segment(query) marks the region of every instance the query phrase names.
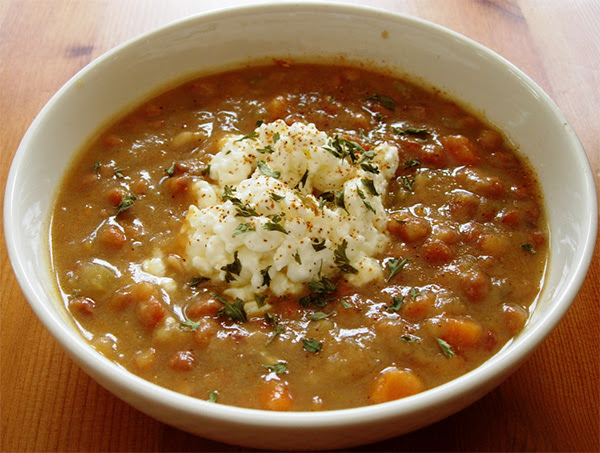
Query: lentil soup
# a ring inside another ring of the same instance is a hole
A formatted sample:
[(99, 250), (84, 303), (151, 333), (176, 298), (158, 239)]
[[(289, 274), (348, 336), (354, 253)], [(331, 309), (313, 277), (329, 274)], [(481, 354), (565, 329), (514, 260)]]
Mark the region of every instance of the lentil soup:
[(260, 409), (306, 411), (357, 407), (405, 397), (445, 383), (477, 367), (497, 352), (523, 328), (539, 292), (547, 259), (545, 221), (536, 176), (497, 130), (438, 93), (390, 76), (352, 67), (281, 63), (245, 68), (195, 79), (155, 97), (105, 128), (80, 154), (61, 187), (51, 221), (52, 264), (67, 308), (84, 336), (100, 353), (145, 379), (178, 392), (224, 404)]

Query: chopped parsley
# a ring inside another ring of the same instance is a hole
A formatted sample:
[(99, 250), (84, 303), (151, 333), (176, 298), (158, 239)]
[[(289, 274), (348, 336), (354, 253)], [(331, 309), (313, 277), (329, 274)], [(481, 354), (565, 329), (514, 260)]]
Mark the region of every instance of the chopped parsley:
[(409, 176), (405, 175), (401, 176), (400, 175), (399, 181), (400, 185), (406, 190), (412, 193), (414, 192), (414, 187), (415, 179)]
[(522, 244), (521, 247), (523, 250), (532, 254), (533, 254), (537, 253), (532, 244), (528, 243), (524, 243), (526, 244)]
[(380, 172), (379, 168), (375, 165), (374, 164), (365, 162), (366, 163), (361, 163), (360, 165), (363, 170), (374, 174), (379, 174)]
[(351, 265), (349, 260), (346, 254), (346, 249), (348, 244), (345, 238), (342, 243), (336, 249), (334, 253), (334, 261), (342, 273), (349, 273), (354, 274), (359, 271)]
[(413, 335), (407, 334), (400, 336), (400, 340), (401, 340), (407, 343), (412, 343), (420, 340), (419, 339), (419, 338)]
[(238, 321), (243, 322), (247, 321), (247, 315), (244, 308), (244, 302), (239, 298), (235, 298), (234, 302), (230, 302), (222, 296), (215, 293), (211, 293), (210, 295), (225, 305), (225, 306), (218, 310), (217, 314), (226, 316), (233, 321)]
[(326, 249), (325, 240), (326, 239), (322, 239), (320, 242), (317, 238), (312, 238), (311, 243), (311, 244), (313, 248), (316, 252)]
[(94, 165), (93, 167), (94, 173), (98, 173), (101, 166), (101, 162), (99, 159)]
[(200, 323), (189, 319), (185, 320), (187, 321), (181, 322), (180, 321), (179, 328), (182, 330), (188, 332), (196, 332), (200, 325)]
[(269, 269), (271, 268), (271, 264), (264, 269), (263, 268), (260, 272), (263, 278), (262, 286), (269, 286), (271, 281), (271, 278), (269, 274)]
[(117, 178), (124, 178), (124, 176), (121, 172), (125, 170), (125, 168), (119, 167), (115, 167), (114, 170), (114, 176)]
[(234, 251), (234, 261), (222, 267), (221, 266), (221, 270), (225, 271), (225, 279), (227, 283), (237, 279), (234, 275), (240, 276), (239, 275), (241, 271), (242, 267), (241, 263), (238, 257), (238, 251)]
[(309, 315), (309, 319), (313, 321), (317, 321), (328, 318), (332, 314), (328, 314), (318, 311), (320, 312), (315, 312)]
[(363, 203), (366, 208), (376, 214), (376, 211), (368, 201), (366, 201), (366, 197), (364, 193), (358, 186), (357, 184), (356, 187), (357, 192)]
[(209, 278), (200, 276), (201, 277), (196, 277), (191, 280), (192, 281), (187, 282), (187, 285), (190, 287), (195, 287), (201, 284), (202, 283), (210, 280)]
[(404, 162), (404, 168), (413, 168), (421, 165), (421, 162), (417, 160), (408, 160)]
[(285, 195), (281, 195), (274, 192), (273, 191), (270, 195), (271, 199), (272, 199), (276, 202), (283, 201), (281, 200), (285, 199)]
[(352, 305), (348, 302), (346, 300), (342, 299), (340, 302), (342, 306), (343, 307), (347, 309), (352, 308)]
[(118, 206), (117, 207), (116, 216), (132, 207), (135, 202), (137, 198), (133, 193), (122, 198)]
[(294, 260), (300, 265), (302, 265), (302, 261), (300, 255), (298, 251), (296, 251), (296, 252), (293, 256)]
[(236, 217), (248, 217), (259, 216), (258, 212), (251, 207), (248, 203), (243, 203), (239, 198), (234, 195), (235, 188), (227, 185), (224, 187), (224, 191), (221, 197), (222, 201), (230, 201), (236, 208)]
[(268, 324), (272, 324), (274, 327), (273, 333), (272, 335), (267, 342), (266, 345), (269, 345), (276, 337), (282, 333), (283, 329), (283, 328), (279, 323), (277, 317), (268, 312), (264, 314), (264, 318), (267, 323)]
[(303, 348), (307, 351), (312, 353), (316, 353), (322, 350), (322, 343), (319, 342), (315, 339), (304, 339), (302, 340)]
[(239, 139), (235, 140), (235, 142), (237, 142), (245, 140), (256, 140), (258, 137), (258, 132), (256, 131), (254, 131), (249, 134), (244, 136)]
[(175, 162), (172, 162), (171, 166), (163, 171), (168, 175), (168, 177), (172, 177), (174, 175), (175, 169)]
[(273, 372), (278, 375), (282, 374), (287, 372), (287, 363), (284, 361), (278, 361), (276, 364), (272, 365), (261, 365), (270, 371), (271, 372)]
[(307, 180), (309, 172), (307, 168), (303, 175), (296, 186), (295, 185), (295, 189), (299, 189), (300, 187), (301, 184), (303, 188), (304, 186), (305, 188)]
[(255, 227), (252, 225), (247, 223), (245, 224), (241, 224), (237, 226), (232, 235), (232, 236), (236, 236), (247, 232), (254, 231), (255, 231)]
[(373, 180), (368, 178), (362, 178), (361, 181), (362, 183), (372, 196), (378, 196), (379, 194), (376, 189)]
[(408, 262), (410, 258), (405, 258), (401, 260), (398, 258), (394, 258), (387, 260), (388, 274), (386, 281), (390, 281), (397, 273), (401, 271)]
[(280, 133), (279, 132), (275, 132), (272, 137), (273, 143), (277, 143), (275, 142), (279, 141), (280, 137)]
[(263, 148), (257, 148), (257, 150), (256, 151), (262, 154), (271, 154), (275, 152), (275, 150), (269, 145), (267, 145)]
[(279, 178), (281, 174), (279, 171), (272, 170), (264, 161), (258, 161), (257, 163), (259, 171), (266, 176), (276, 178), (274, 179), (279, 179)]
[(373, 95), (368, 97), (367, 100), (374, 100), (378, 102), (384, 107), (389, 110), (394, 110), (395, 108), (395, 101), (390, 97), (386, 95), (376, 94)]
[(402, 306), (404, 301), (404, 297), (400, 296), (401, 297), (393, 297), (393, 304), (388, 307), (388, 311), (392, 312), (396, 312), (399, 311)]
[(209, 391), (208, 394), (208, 401), (215, 404), (219, 396), (217, 391)]
[(429, 135), (429, 131), (425, 128), (421, 128), (409, 127), (402, 128), (397, 126), (391, 126), (393, 132), (399, 135), (405, 135), (423, 137), (421, 136)]
[(255, 124), (255, 128), (257, 128), (261, 126), (264, 122), (263, 120), (257, 120)]
[(258, 308), (261, 308), (265, 306), (266, 304), (266, 300), (267, 296), (265, 295), (254, 294), (254, 299), (256, 303)]
[(332, 299), (328, 297), (329, 295), (337, 290), (337, 284), (325, 277), (324, 277), (317, 281), (313, 281), (308, 283), (310, 294), (301, 298), (299, 301), (300, 305), (305, 306), (312, 304), (319, 307), (323, 307)]
[(275, 214), (270, 217), (271, 220), (263, 225), (263, 229), (264, 229), (268, 231), (277, 231), (281, 232), (285, 234), (288, 234), (288, 232), (282, 224), (280, 223), (283, 219), (284, 214)]
[(442, 339), (436, 336), (436, 340), (439, 346), (443, 353), (447, 358), (451, 358), (455, 356), (455, 354), (451, 347), (447, 342)]

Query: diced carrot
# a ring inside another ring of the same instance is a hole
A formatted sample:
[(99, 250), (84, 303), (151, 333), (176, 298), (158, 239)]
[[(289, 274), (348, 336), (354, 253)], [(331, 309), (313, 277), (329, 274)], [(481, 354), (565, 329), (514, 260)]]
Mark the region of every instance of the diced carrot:
[(514, 335), (521, 331), (525, 324), (527, 320), (528, 315), (526, 310), (520, 306), (513, 304), (504, 304), (502, 308), (503, 312), (503, 319), (507, 330), (509, 334)]
[(98, 237), (101, 245), (108, 248), (115, 249), (121, 248), (126, 242), (127, 238), (125, 234), (121, 229), (114, 225), (110, 225), (107, 227), (102, 229)]
[(113, 206), (118, 206), (121, 202), (122, 198), (124, 197), (124, 193), (118, 188), (113, 188), (108, 191), (106, 195), (107, 197), (108, 202)]
[(272, 99), (267, 105), (267, 111), (269, 115), (269, 120), (272, 121), (279, 119), (283, 119), (287, 114), (288, 102), (283, 96), (279, 95)]
[(481, 235), (477, 241), (478, 248), (485, 254), (493, 256), (498, 258), (504, 255), (508, 250), (509, 244), (507, 238), (501, 234), (493, 233), (486, 233)]
[(154, 328), (165, 316), (165, 309), (162, 303), (152, 296), (149, 299), (139, 302), (137, 306), (137, 312), (138, 318), (143, 325), (150, 328)]
[(193, 319), (197, 319), (204, 316), (211, 316), (215, 315), (218, 310), (222, 308), (222, 304), (208, 293), (204, 293), (200, 295), (192, 302), (186, 307), (186, 314), (189, 318)]
[(167, 179), (165, 182), (165, 186), (168, 192), (173, 196), (181, 194), (187, 191), (190, 185), (191, 181), (190, 177), (184, 176), (177, 176)]
[(483, 129), (480, 133), (477, 139), (478, 143), (483, 147), (488, 150), (492, 150), (501, 146), (503, 142), (502, 135), (496, 131), (491, 129)]
[(424, 259), (430, 263), (435, 264), (442, 264), (447, 262), (453, 259), (454, 255), (454, 251), (450, 246), (443, 242), (438, 240), (432, 240), (427, 242), (423, 246), (422, 251), (422, 255)]
[(169, 367), (174, 370), (179, 371), (190, 371), (193, 367), (195, 361), (195, 357), (192, 351), (178, 351), (169, 359)]
[(118, 135), (113, 133), (108, 135), (104, 137), (104, 144), (109, 147), (113, 147), (123, 143), (123, 139)]
[(139, 370), (146, 370), (150, 369), (155, 365), (156, 361), (156, 350), (151, 347), (150, 348), (136, 352), (134, 358), (134, 362), (136, 366)]
[(411, 243), (424, 241), (428, 237), (431, 232), (431, 224), (425, 219), (409, 215), (393, 214), (388, 222), (387, 228), (390, 233), (407, 243)]
[(492, 286), (490, 277), (486, 274), (478, 270), (467, 271), (461, 274), (461, 286), (464, 293), (470, 301), (479, 302), (485, 299), (491, 290)]
[(430, 315), (434, 306), (436, 298), (434, 292), (427, 292), (418, 295), (415, 297), (405, 297), (401, 312), (402, 316), (413, 320), (426, 318)]
[(479, 157), (475, 148), (472, 143), (467, 137), (460, 135), (450, 135), (441, 137), (440, 140), (446, 152), (460, 165), (471, 165), (476, 163), (479, 161)]
[(85, 297), (77, 297), (69, 300), (69, 308), (74, 311), (87, 315), (91, 315), (94, 313), (95, 305), (95, 300)]
[(290, 411), (293, 406), (293, 398), (287, 386), (284, 382), (276, 380), (270, 380), (265, 382), (261, 385), (259, 397), (260, 404), (263, 409), (275, 411)]
[(424, 387), (422, 380), (412, 371), (395, 367), (388, 367), (381, 372), (375, 379), (374, 385), (370, 393), (369, 399), (374, 403), (382, 403), (402, 398), (416, 394), (422, 391)]
[(475, 347), (479, 342), (482, 335), (482, 328), (480, 324), (473, 320), (465, 318), (447, 318), (443, 321), (441, 338), (451, 345), (453, 347), (458, 349)]
[(199, 324), (198, 327), (194, 333), (194, 339), (197, 344), (201, 346), (205, 346), (209, 344), (212, 339), (216, 337), (219, 329), (219, 325), (214, 319), (208, 318), (203, 318), (198, 321)]

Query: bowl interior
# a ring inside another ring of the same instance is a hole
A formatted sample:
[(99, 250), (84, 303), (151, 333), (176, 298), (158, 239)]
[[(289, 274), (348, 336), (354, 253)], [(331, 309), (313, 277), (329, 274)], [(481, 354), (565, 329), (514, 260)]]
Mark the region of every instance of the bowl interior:
[[(74, 155), (102, 125), (161, 88), (196, 74), (279, 58), (301, 61), (328, 61), (358, 63), (371, 68), (384, 68), (437, 87), (498, 126), (531, 162), (542, 184), (550, 229), (550, 262), (545, 284), (534, 313), (524, 332), (510, 345), (476, 371), (426, 394), (376, 407), (347, 410), (346, 423), (359, 424), (367, 413), (370, 420), (398, 418), (416, 409), (420, 415), (401, 426), (381, 427), (380, 432), (331, 436), (329, 440), (298, 439), (293, 447), (340, 446), (391, 436), (431, 422), (457, 410), (495, 385), (545, 337), (565, 312), (583, 281), (593, 250), (597, 221), (595, 191), (589, 166), (578, 139), (552, 101), (524, 74), (490, 51), (461, 36), (440, 27), (413, 18), (355, 6), (292, 3), (281, 5), (263, 5), (220, 11), (183, 20), (133, 40), (109, 52), (79, 72), (46, 104), (24, 137), (10, 170), (5, 201), (5, 230), (10, 257), (18, 279), (29, 302), (48, 329), (90, 374), (118, 395), (144, 409), (149, 398), (166, 411), (162, 419), (169, 422), (187, 412), (254, 425), (286, 426), (290, 429), (325, 426), (323, 413), (309, 418), (301, 414), (263, 414), (258, 421), (252, 419), (257, 411), (212, 407), (140, 381), (92, 352), (75, 329), (56, 294), (56, 285), (50, 271), (48, 244), (49, 213), (60, 181)], [(443, 408), (435, 415), (422, 409), (435, 404)], [(218, 428), (201, 433), (221, 440)], [(450, 401), (468, 393), (473, 397), (460, 403)], [(227, 431), (230, 441), (253, 444), (242, 440)], [(269, 445), (279, 448), (281, 437), (275, 436)], [(139, 385), (132, 396), (131, 379)], [(341, 425), (344, 417), (335, 417), (335, 423)], [(258, 440), (255, 446), (266, 446)]]

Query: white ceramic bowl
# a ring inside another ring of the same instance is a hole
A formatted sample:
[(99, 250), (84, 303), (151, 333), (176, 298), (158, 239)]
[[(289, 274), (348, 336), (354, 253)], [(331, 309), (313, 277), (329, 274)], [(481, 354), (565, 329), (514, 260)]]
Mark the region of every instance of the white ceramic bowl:
[[(555, 327), (579, 290), (591, 260), (597, 227), (597, 203), (592, 175), (586, 157), (576, 135), (547, 95), (519, 70), (491, 51), (453, 32), (418, 19), (367, 8), (337, 4), (291, 3), (243, 7), (190, 17), (134, 39), (105, 54), (78, 73), (44, 107), (23, 138), (10, 171), (5, 198), (5, 231), (9, 254), (19, 282), (34, 311), (55, 338), (86, 372), (118, 397), (159, 420), (192, 433), (220, 441), (261, 448), (290, 449), (320, 449), (351, 446), (399, 435), (439, 420), (467, 406), (505, 379)], [(369, 407), (317, 413), (278, 413), (244, 409), (209, 403), (160, 388), (125, 371), (95, 352), (75, 329), (60, 300), (50, 269), (48, 247), (48, 220), (56, 189), (71, 159), (91, 135), (110, 118), (165, 85), (190, 75), (276, 57), (306, 60), (316, 56), (368, 62), (371, 67), (381, 66), (418, 78), (441, 89), (482, 114), (504, 131), (537, 170), (545, 198), (550, 231), (550, 262), (544, 287), (536, 309), (523, 332), (507, 347), (477, 369), (449, 383), (409, 398)]]

